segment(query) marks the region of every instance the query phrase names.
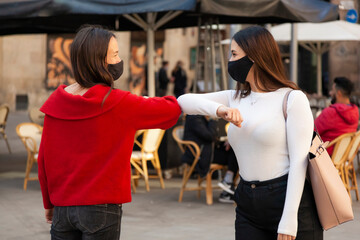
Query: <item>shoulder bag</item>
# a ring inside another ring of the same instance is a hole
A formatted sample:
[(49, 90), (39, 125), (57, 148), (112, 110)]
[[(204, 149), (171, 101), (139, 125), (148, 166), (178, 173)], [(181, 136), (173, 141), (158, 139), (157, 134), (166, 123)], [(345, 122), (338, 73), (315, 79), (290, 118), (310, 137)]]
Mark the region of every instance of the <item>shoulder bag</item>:
[[(327, 230), (340, 224), (354, 219), (351, 200), (341, 179), (326, 149), (328, 142), (323, 142), (318, 133), (314, 131), (312, 143), (309, 151), (308, 158), (309, 162), (307, 172), (312, 187), (319, 219), (323, 229)], [(289, 90), (285, 95), (283, 103), (283, 110), (285, 122), (287, 118), (287, 103), (289, 94), (293, 90)]]

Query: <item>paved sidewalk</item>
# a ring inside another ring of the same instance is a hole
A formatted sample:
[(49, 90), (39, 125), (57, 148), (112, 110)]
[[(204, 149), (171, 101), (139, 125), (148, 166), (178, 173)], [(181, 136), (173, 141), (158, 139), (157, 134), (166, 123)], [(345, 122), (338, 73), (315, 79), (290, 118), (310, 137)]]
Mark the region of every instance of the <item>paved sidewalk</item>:
[[(182, 204), (177, 202), (181, 179), (176, 178), (165, 181), (166, 190), (160, 189), (158, 181), (150, 180), (150, 192), (146, 192), (142, 180), (136, 194), (133, 194), (133, 202), (123, 205), (123, 211), (121, 239), (130, 240), (144, 239), (155, 240), (185, 240), (189, 239), (210, 240), (226, 240), (234, 239), (235, 205), (219, 203), (216, 198), (220, 194), (220, 190), (214, 190), (214, 204), (210, 206), (205, 205), (205, 197), (203, 192), (200, 199), (196, 199), (196, 192), (185, 192)], [(27, 191), (22, 190), (26, 158), (26, 152), (15, 132), (15, 128), (18, 123), (28, 121), (27, 114), (23, 112), (16, 112), (10, 114), (6, 131), (8, 135), (13, 154), (8, 154), (4, 140), (0, 139), (0, 240), (28, 240), (32, 239), (41, 240), (50, 239), (49, 230), (50, 226), (44, 222), (40, 185), (37, 181), (29, 182)], [(352, 240), (359, 239), (360, 233), (360, 202), (352, 201), (355, 214), (355, 220), (325, 232), (325, 240)], [(33, 174), (36, 175), (36, 166), (33, 170)]]

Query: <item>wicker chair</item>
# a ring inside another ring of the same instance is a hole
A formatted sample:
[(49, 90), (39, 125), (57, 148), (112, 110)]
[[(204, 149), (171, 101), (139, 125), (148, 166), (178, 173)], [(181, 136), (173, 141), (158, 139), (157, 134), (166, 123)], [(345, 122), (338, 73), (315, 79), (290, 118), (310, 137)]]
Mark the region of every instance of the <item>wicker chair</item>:
[[(131, 157), (130, 161), (131, 165), (135, 168), (135, 175), (132, 175), (133, 190), (136, 191), (136, 187), (139, 179), (144, 178), (147, 191), (150, 191), (149, 182), (149, 178), (159, 178), (160, 182), (161, 188), (165, 188), (163, 179), (159, 157), (158, 152), (159, 147), (165, 132), (165, 130), (157, 129), (151, 129), (143, 131), (143, 139), (141, 144), (136, 139), (135, 143), (141, 148), (141, 151), (133, 151)], [(147, 161), (150, 161), (154, 167), (157, 173), (156, 175), (149, 175), (147, 165)]]
[[(179, 198), (179, 202), (182, 202), (183, 195), (185, 191), (198, 191), (198, 198), (200, 198), (201, 190), (206, 190), (206, 202), (209, 206), (213, 204), (213, 193), (212, 188), (218, 188), (218, 186), (212, 186), (212, 175), (215, 171), (219, 170), (224, 169), (224, 166), (219, 164), (211, 164), (209, 171), (205, 178), (201, 178), (198, 176), (198, 187), (187, 187), (188, 182), (194, 170), (196, 165), (199, 160), (201, 152), (199, 146), (195, 142), (183, 140), (184, 128), (183, 126), (178, 126), (173, 129), (172, 134), (174, 139), (177, 143), (181, 151), (184, 153), (187, 147), (194, 156), (194, 160), (191, 166), (185, 164), (183, 175), (182, 185), (180, 191)], [(206, 180), (206, 185), (204, 188), (202, 185), (202, 181)]]
[(9, 106), (5, 104), (0, 106), (0, 133), (4, 139), (6, 143), (9, 153), (11, 153), (10, 145), (9, 145), (6, 133), (5, 134), (5, 129), (8, 116), (9, 112)]
[(25, 147), (28, 155), (27, 158), (27, 162), (25, 174), (24, 185), (24, 190), (28, 189), (27, 188), (27, 182), (31, 180), (38, 180), (38, 177), (30, 178), (30, 174), (32, 167), (34, 163), (37, 163), (38, 154), (41, 138), (42, 131), (42, 127), (40, 125), (33, 123), (22, 123), (18, 125), (17, 124), (16, 131), (18, 136), (19, 136)]

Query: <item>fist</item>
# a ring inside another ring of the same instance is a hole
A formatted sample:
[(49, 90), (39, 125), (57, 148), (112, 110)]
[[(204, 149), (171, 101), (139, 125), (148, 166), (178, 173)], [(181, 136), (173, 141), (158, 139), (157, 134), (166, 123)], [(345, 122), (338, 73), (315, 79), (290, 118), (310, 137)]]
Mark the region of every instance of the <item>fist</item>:
[(222, 118), (227, 121), (234, 124), (235, 126), (240, 127), (241, 127), (241, 123), (243, 122), (243, 119), (241, 115), (239, 110), (235, 108), (231, 108), (221, 105), (217, 110), (217, 116)]

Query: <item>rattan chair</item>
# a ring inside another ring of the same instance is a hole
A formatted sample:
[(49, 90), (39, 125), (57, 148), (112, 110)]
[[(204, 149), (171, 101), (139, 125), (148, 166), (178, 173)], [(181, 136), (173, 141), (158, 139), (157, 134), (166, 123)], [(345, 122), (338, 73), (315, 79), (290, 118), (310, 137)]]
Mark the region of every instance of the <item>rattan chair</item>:
[(30, 174), (32, 167), (34, 163), (37, 163), (38, 154), (41, 138), (42, 131), (42, 127), (40, 125), (33, 123), (22, 123), (18, 125), (17, 124), (16, 130), (17, 134), (20, 138), (26, 149), (27, 153), (27, 161), (25, 174), (24, 185), (24, 190), (28, 189), (27, 188), (27, 182), (33, 180), (38, 180), (38, 177), (30, 178)]
[(349, 153), (351, 145), (351, 142), (354, 135), (354, 133), (346, 133), (337, 137), (337, 138), (330, 142), (330, 144), (326, 147), (329, 148), (330, 146), (334, 146), (334, 149), (331, 158), (335, 166), (338, 171), (341, 178), (346, 188), (347, 182), (345, 176), (345, 164), (348, 158)]
[[(149, 178), (159, 178), (161, 187), (163, 189), (165, 188), (161, 168), (158, 152), (159, 147), (165, 132), (165, 130), (157, 129), (150, 129), (143, 132), (143, 138), (140, 144), (136, 139), (135, 143), (141, 148), (141, 151), (133, 151), (131, 157), (130, 161), (135, 170), (135, 174), (132, 176), (133, 186), (133, 190), (136, 191), (136, 187), (138, 182), (138, 179), (143, 178), (145, 181), (146, 190), (150, 192), (149, 182)], [(147, 165), (147, 161), (150, 161), (154, 167), (157, 173), (156, 175), (149, 175)]]
[(356, 171), (354, 167), (354, 160), (357, 155), (358, 150), (359, 152), (360, 142), (360, 130), (353, 135), (353, 136), (352, 140), (350, 144), (350, 149), (347, 160), (344, 165), (344, 169), (346, 186), (347, 190), (351, 199), (351, 190), (354, 190), (356, 195), (356, 200), (359, 201), (359, 193), (356, 176)]
[[(198, 191), (198, 198), (200, 198), (201, 190), (206, 190), (206, 202), (209, 206), (213, 204), (213, 188), (218, 188), (218, 186), (212, 186), (212, 176), (215, 171), (219, 170), (224, 169), (224, 166), (219, 164), (211, 164), (209, 171), (205, 178), (201, 178), (198, 175), (198, 183), (197, 187), (187, 187), (188, 182), (195, 168), (195, 167), (199, 160), (201, 152), (199, 146), (195, 142), (191, 141), (183, 140), (184, 130), (184, 126), (178, 126), (173, 129), (172, 134), (174, 139), (177, 143), (181, 151), (184, 153), (186, 148), (188, 148), (194, 157), (194, 161), (191, 165), (185, 164), (185, 166), (183, 174), (183, 178), (178, 201), (182, 202), (184, 191)], [(206, 179), (206, 186), (204, 187), (202, 186), (202, 182)]]
[(0, 106), (0, 133), (4, 139), (6, 143), (9, 153), (11, 153), (10, 145), (9, 145), (7, 136), (5, 132), (5, 129), (9, 112), (9, 106), (5, 104), (4, 104)]

